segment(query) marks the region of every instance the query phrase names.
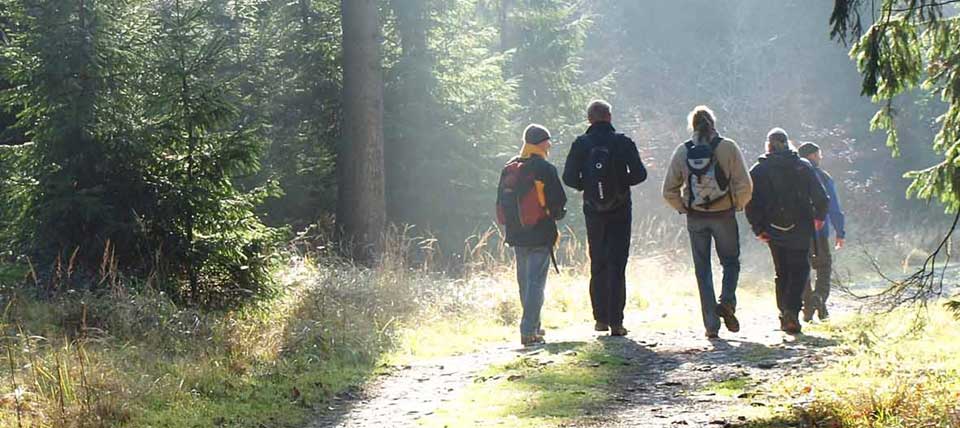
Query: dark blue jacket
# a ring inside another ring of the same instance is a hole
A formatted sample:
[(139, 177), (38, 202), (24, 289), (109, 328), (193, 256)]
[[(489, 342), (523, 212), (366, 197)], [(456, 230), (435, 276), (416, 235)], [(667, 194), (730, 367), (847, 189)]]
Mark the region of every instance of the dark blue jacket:
[[(754, 184), (752, 199), (745, 208), (747, 218), (755, 235), (766, 233), (771, 239), (770, 244), (800, 250), (808, 249), (814, 232), (814, 219), (825, 220), (829, 199), (811, 163), (805, 159), (799, 157), (795, 151), (780, 151), (761, 156), (751, 169), (750, 174)], [(792, 213), (796, 227), (788, 230), (782, 230), (771, 224), (785, 201), (798, 201), (793, 204), (799, 212)], [(784, 188), (778, 188), (775, 183), (780, 183)], [(792, 195), (784, 192), (797, 192)]]
[[(635, 143), (628, 137), (621, 133), (617, 133), (614, 127), (608, 122), (599, 122), (591, 125), (586, 132), (575, 140), (567, 156), (563, 173), (563, 181), (566, 185), (579, 191), (583, 191), (583, 171), (590, 149), (595, 145), (604, 144), (611, 148), (613, 153), (624, 163), (623, 177), (620, 181), (626, 187), (620, 190), (628, 195), (626, 202), (623, 207), (612, 212), (602, 214), (613, 217), (626, 215), (630, 215), (632, 203), (629, 197), (630, 191), (629, 187), (643, 182), (647, 177), (647, 172), (641, 160)], [(584, 214), (589, 215), (596, 215), (588, 205), (584, 204)]]
[(829, 202), (827, 212), (827, 220), (824, 226), (818, 233), (818, 238), (829, 238), (831, 223), (835, 230), (837, 239), (845, 239), (845, 217), (840, 206), (836, 191), (835, 183), (833, 179), (827, 172), (815, 165), (814, 169), (820, 182), (824, 187), (829, 198)]

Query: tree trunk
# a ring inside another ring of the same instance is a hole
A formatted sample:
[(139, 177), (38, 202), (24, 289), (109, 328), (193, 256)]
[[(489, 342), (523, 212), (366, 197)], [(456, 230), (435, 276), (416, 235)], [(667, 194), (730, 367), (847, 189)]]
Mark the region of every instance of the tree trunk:
[(382, 237), (385, 227), (385, 213), (383, 137), (383, 90), (384, 86), (380, 53), (380, 29), (378, 13), (378, 2), (374, 0), (342, 0), (343, 58), (343, 104), (342, 139), (338, 155), (338, 192), (337, 225), (341, 238), (353, 256), (363, 261), (371, 261), (381, 251)]

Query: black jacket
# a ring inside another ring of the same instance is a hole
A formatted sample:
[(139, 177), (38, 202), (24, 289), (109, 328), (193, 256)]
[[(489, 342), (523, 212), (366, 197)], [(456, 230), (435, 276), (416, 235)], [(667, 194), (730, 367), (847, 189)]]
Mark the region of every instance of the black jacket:
[[(745, 209), (747, 218), (755, 235), (766, 233), (770, 236), (772, 244), (795, 249), (809, 248), (810, 238), (814, 231), (814, 219), (822, 220), (826, 217), (829, 199), (812, 166), (806, 159), (801, 159), (795, 151), (782, 151), (761, 156), (751, 169), (750, 174), (754, 184), (752, 198)], [(798, 199), (802, 205), (795, 217), (798, 226), (788, 232), (771, 226), (771, 218), (784, 199), (779, 196), (781, 191), (796, 191)], [(784, 178), (787, 189), (776, 189), (773, 174), (778, 174), (777, 179)]]
[[(524, 161), (523, 168), (531, 168), (534, 173), (534, 180), (543, 183), (543, 191), (546, 207), (550, 214), (549, 217), (530, 227), (524, 227), (508, 224), (504, 226), (507, 244), (513, 247), (524, 247), (553, 246), (556, 242), (558, 237), (557, 220), (564, 218), (567, 198), (560, 181), (557, 170), (554, 166), (540, 156), (533, 155)], [(498, 191), (497, 205), (500, 205), (500, 195)], [(502, 174), (500, 179), (502, 187), (503, 176)]]
[[(621, 133), (617, 133), (612, 125), (606, 122), (598, 122), (590, 126), (585, 133), (575, 140), (566, 159), (563, 176), (563, 180), (566, 185), (579, 191), (583, 191), (583, 171), (588, 154), (593, 146), (599, 144), (606, 144), (623, 162), (626, 167), (622, 172), (623, 176), (620, 181), (625, 187), (622, 191), (628, 196), (626, 203), (623, 207), (610, 213), (606, 213), (602, 215), (616, 216), (629, 215), (631, 211), (630, 188), (628, 187), (644, 182), (648, 176), (635, 144), (630, 138)], [(583, 208), (585, 215), (598, 215), (585, 203)]]

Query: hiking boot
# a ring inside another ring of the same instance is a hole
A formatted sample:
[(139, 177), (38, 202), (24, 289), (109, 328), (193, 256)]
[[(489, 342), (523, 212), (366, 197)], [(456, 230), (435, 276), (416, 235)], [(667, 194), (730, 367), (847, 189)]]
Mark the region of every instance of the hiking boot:
[(809, 322), (813, 321), (814, 315), (818, 308), (818, 304), (817, 306), (814, 302), (815, 298), (809, 302), (805, 302), (802, 309), (803, 317), (803, 322)]
[(713, 339), (718, 339), (719, 337), (718, 332), (714, 331), (708, 331), (705, 333), (705, 337), (712, 340)]
[(545, 343), (545, 341), (543, 337), (539, 335), (521, 335), (521, 344), (524, 346), (532, 346), (541, 345)]
[(826, 306), (825, 300), (821, 297), (822, 298), (818, 298), (817, 314), (820, 321), (824, 321), (829, 319), (829, 313)]
[(628, 334), (628, 330), (626, 329), (621, 325), (617, 325), (615, 326), (611, 326), (610, 329), (610, 335), (613, 336), (625, 336)]
[(793, 335), (801, 333), (801, 325), (799, 320), (798, 313), (794, 313), (785, 313), (781, 318), (781, 323), (782, 329), (785, 333)]
[(724, 320), (724, 324), (729, 331), (734, 333), (739, 332), (740, 328), (739, 322), (735, 315), (735, 308), (731, 305), (726, 303), (722, 303), (717, 306), (716, 311), (718, 316)]
[(611, 327), (606, 323), (601, 322), (597, 321), (594, 326), (594, 330), (599, 332), (608, 331)]

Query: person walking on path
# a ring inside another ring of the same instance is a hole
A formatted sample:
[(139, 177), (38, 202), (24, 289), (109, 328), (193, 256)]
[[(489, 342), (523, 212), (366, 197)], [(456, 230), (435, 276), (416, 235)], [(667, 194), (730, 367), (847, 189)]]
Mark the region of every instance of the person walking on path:
[(774, 128), (767, 135), (766, 152), (751, 169), (750, 173), (754, 183), (753, 197), (746, 207), (747, 217), (754, 233), (759, 240), (769, 245), (776, 273), (775, 279), (777, 304), (780, 314), (780, 329), (789, 334), (798, 334), (802, 331), (799, 316), (802, 305), (802, 294), (810, 273), (809, 252), (812, 235), (823, 228), (829, 199), (810, 162), (800, 157), (790, 143), (786, 131), (780, 128)]
[(590, 125), (586, 132), (574, 141), (566, 159), (563, 180), (566, 185), (582, 192), (589, 251), (591, 262), (590, 294), (596, 331), (610, 331), (611, 336), (624, 336), (629, 332), (623, 327), (626, 298), (626, 266), (628, 261), (631, 235), (632, 205), (630, 187), (642, 183), (647, 178), (647, 172), (641, 160), (635, 143), (625, 135), (617, 132), (611, 123), (612, 117), (611, 104), (598, 100), (590, 103), (587, 110), (587, 117)]
[[(715, 115), (707, 106), (697, 106), (688, 116), (688, 127), (693, 133), (690, 140), (678, 146), (672, 156), (662, 187), (662, 195), (668, 204), (686, 217), (700, 299), (705, 336), (717, 339), (721, 317), (729, 331), (736, 332), (741, 328), (735, 314), (737, 301), (736, 292), (740, 269), (740, 247), (738, 227), (735, 212), (742, 211), (751, 198), (753, 186), (742, 152), (735, 142), (722, 136), (717, 132)], [(714, 242), (723, 272), (720, 299), (716, 300), (711, 262), (711, 246)]]
[(822, 229), (814, 233), (811, 244), (810, 259), (812, 269), (816, 271), (815, 287), (810, 284), (814, 281), (809, 278), (804, 289), (803, 302), (803, 311), (804, 321), (809, 322), (813, 320), (815, 313), (820, 320), (830, 318), (826, 303), (830, 293), (832, 268), (832, 258), (830, 240), (831, 224), (836, 236), (834, 249), (839, 250), (843, 248), (845, 243), (845, 216), (842, 210), (837, 196), (835, 183), (832, 177), (820, 166), (823, 158), (821, 148), (813, 142), (805, 142), (798, 147), (798, 154), (809, 161), (812, 165), (820, 182), (825, 189), (829, 198), (827, 213), (827, 218)]
[(559, 236), (556, 222), (564, 217), (567, 199), (555, 167), (547, 161), (551, 144), (549, 131), (541, 125), (531, 124), (524, 130), (522, 147), (520, 155), (510, 160), (502, 171), (498, 187), (497, 204), (498, 223), (504, 225), (507, 244), (515, 250), (519, 291), (522, 309), (522, 316), (520, 324), (521, 344), (525, 346), (544, 343), (544, 332), (541, 328), (541, 310), (543, 305), (546, 280), (555, 245)]

